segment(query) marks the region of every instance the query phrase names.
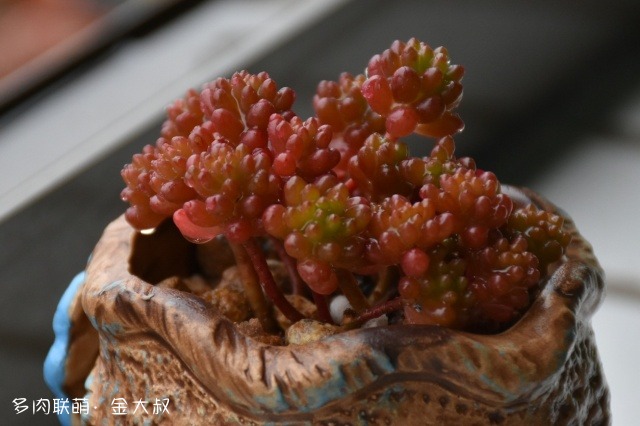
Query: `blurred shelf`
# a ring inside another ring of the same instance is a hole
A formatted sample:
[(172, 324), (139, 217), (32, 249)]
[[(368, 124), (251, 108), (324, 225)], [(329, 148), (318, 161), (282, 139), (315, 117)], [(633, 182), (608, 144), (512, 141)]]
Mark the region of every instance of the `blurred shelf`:
[(63, 2), (55, 2), (44, 0), (8, 1), (0, 7), (0, 50), (7, 51), (0, 72), (0, 114), (18, 105), (91, 59), (96, 57), (127, 38), (139, 36), (158, 26), (171, 17), (176, 16), (197, 4), (202, 0), (71, 0)]
[(88, 71), (76, 75), (64, 85), (25, 109), (11, 112), (0, 118), (0, 168), (3, 178), (0, 182), (0, 221), (39, 195), (121, 145), (158, 120), (164, 109), (172, 100), (182, 97), (188, 87), (198, 87), (213, 76), (225, 75), (252, 62), (346, 2), (346, 0), (307, 1), (289, 0), (217, 0), (203, 3), (167, 24), (163, 29), (145, 37), (130, 40), (111, 53), (108, 59)]

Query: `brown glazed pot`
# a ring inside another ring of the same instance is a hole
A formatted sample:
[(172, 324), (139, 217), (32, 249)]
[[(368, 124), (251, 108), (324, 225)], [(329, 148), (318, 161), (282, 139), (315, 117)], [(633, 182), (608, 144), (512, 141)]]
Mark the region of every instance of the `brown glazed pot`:
[[(167, 424), (287, 424), (348, 425), (535, 424), (606, 424), (610, 423), (609, 393), (597, 352), (590, 319), (603, 297), (603, 275), (589, 245), (578, 233), (569, 217), (564, 224), (574, 237), (565, 260), (551, 276), (539, 297), (519, 322), (499, 335), (479, 335), (430, 326), (392, 326), (354, 330), (303, 345), (271, 346), (242, 335), (232, 323), (197, 296), (184, 292), (156, 287), (152, 284), (170, 275), (189, 275), (194, 267), (193, 246), (184, 241), (172, 225), (162, 227), (149, 237), (135, 232), (121, 217), (107, 227), (89, 262), (85, 283), (71, 307), (72, 328), (64, 387), (70, 396), (83, 396), (86, 390), (91, 410), (83, 419), (86, 423)], [(169, 398), (168, 410), (160, 414), (133, 413), (133, 401)], [(130, 403), (128, 417), (113, 416), (112, 399), (123, 398)], [(561, 213), (550, 203), (529, 191), (525, 193), (543, 208)]]

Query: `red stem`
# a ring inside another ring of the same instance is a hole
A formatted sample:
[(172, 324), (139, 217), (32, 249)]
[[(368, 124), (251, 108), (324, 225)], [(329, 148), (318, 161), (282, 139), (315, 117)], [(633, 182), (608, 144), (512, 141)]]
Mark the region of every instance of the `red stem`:
[(317, 309), (318, 319), (326, 323), (334, 324), (333, 320), (331, 316), (326, 296), (317, 293), (312, 290), (312, 295)]
[(343, 269), (337, 269), (336, 272), (338, 276), (339, 285), (341, 290), (355, 311), (359, 313), (364, 311), (369, 308), (369, 305), (366, 298), (359, 287), (357, 281), (351, 272)]
[(307, 287), (299, 275), (297, 269), (295, 260), (287, 253), (281, 241), (275, 238), (270, 238), (281, 260), (285, 266), (291, 282), (292, 288), (292, 293), (298, 295), (303, 295)]
[(263, 252), (254, 238), (249, 238), (243, 245), (252, 261), (255, 270), (259, 278), (261, 286), (269, 298), (274, 304), (284, 315), (288, 320), (294, 323), (304, 318), (304, 317), (284, 296), (278, 287), (273, 278), (271, 271), (268, 266)]
[(391, 282), (397, 282), (398, 278), (397, 268), (393, 266), (387, 266), (379, 273), (377, 282), (369, 298), (370, 303), (375, 305), (378, 301), (386, 298), (391, 287)]
[(244, 290), (251, 306), (256, 316), (260, 322), (264, 330), (268, 332), (274, 332), (278, 329), (277, 324), (272, 315), (271, 305), (267, 301), (263, 293), (258, 277), (250, 259), (246, 251), (242, 245), (234, 243), (229, 243), (235, 258), (238, 270), (242, 279)]
[(360, 313), (353, 322), (349, 323), (348, 326), (349, 328), (358, 326), (370, 320), (378, 317), (384, 314), (387, 314), (396, 311), (404, 307), (404, 301), (399, 297), (396, 298), (388, 301), (381, 304), (367, 309)]

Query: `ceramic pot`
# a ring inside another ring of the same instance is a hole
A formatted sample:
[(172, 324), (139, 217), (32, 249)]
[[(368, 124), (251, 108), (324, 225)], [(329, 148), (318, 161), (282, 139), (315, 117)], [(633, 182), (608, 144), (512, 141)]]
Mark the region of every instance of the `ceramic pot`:
[[(508, 330), (496, 335), (479, 335), (431, 326), (390, 326), (354, 330), (302, 345), (276, 346), (263, 344), (239, 332), (237, 327), (200, 298), (189, 293), (153, 286), (170, 275), (188, 276), (196, 267), (192, 248), (170, 223), (149, 236), (138, 234), (121, 217), (107, 227), (92, 256), (85, 274), (60, 308), (70, 319), (65, 333), (56, 329), (58, 349), (48, 368), (59, 392), (73, 398), (87, 397), (89, 409), (82, 419), (85, 423), (198, 424), (438, 425), (443, 424), (609, 424), (609, 393), (598, 356), (590, 320), (603, 298), (603, 274), (587, 242), (581, 237), (566, 214), (565, 225), (574, 236), (566, 257), (523, 318)], [(526, 192), (540, 207), (562, 214), (554, 206), (537, 195)], [(116, 415), (115, 400), (128, 402), (127, 416)], [(165, 401), (165, 409), (152, 411), (158, 401)]]

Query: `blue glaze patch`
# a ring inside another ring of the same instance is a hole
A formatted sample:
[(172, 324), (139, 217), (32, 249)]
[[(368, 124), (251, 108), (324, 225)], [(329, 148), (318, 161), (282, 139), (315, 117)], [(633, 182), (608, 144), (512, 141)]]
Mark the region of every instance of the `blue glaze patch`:
[[(266, 395), (257, 395), (253, 398), (260, 404), (268, 407), (275, 412), (283, 412), (288, 410), (294, 408), (303, 412), (309, 412), (319, 408), (333, 401), (342, 397), (347, 393), (351, 393), (365, 386), (367, 381), (365, 380), (354, 383), (348, 383), (343, 373), (343, 365), (337, 362), (329, 362), (330, 371), (326, 375), (330, 378), (324, 382), (318, 387), (308, 387), (302, 390), (302, 395), (298, 395), (294, 392), (289, 393), (285, 396), (278, 385), (272, 394)], [(377, 351), (372, 361), (376, 363), (381, 369), (383, 374), (387, 374), (391, 373), (395, 370), (387, 356)], [(359, 364), (363, 360), (356, 360), (353, 364)], [(287, 398), (291, 398), (291, 403), (287, 402)], [(371, 381), (375, 380), (373, 376)]]
[[(499, 384), (491, 377), (483, 373), (478, 376), (483, 383), (490, 389), (509, 401), (516, 400), (520, 393), (525, 392), (528, 385), (528, 382), (522, 371), (514, 366), (511, 366), (511, 371), (519, 378), (519, 386), (518, 393), (515, 393)], [(467, 370), (473, 374), (478, 374), (479, 370), (465, 354), (460, 345), (456, 345), (456, 349), (463, 359), (463, 363)], [(480, 363), (488, 363), (488, 349), (483, 345), (477, 342), (473, 344), (475, 352), (479, 354), (483, 359)], [(505, 347), (498, 349), (498, 352), (502, 358), (507, 351)]]
[[(53, 328), (55, 336), (54, 342), (48, 353), (44, 365), (44, 378), (47, 385), (54, 394), (56, 398), (68, 398), (63, 389), (66, 373), (66, 361), (68, 353), (70, 328), (72, 324), (69, 315), (69, 308), (76, 295), (85, 281), (85, 272), (83, 271), (74, 278), (62, 297), (56, 309), (53, 320)], [(66, 426), (71, 424), (70, 413), (59, 413), (59, 419), (61, 424)]]
[(97, 295), (100, 296), (115, 289), (124, 288), (124, 281), (122, 280), (117, 280), (103, 287), (98, 291)]
[(92, 373), (90, 373), (85, 380), (84, 384), (84, 388), (86, 389), (90, 389), (92, 387), (94, 378)]
[(100, 326), (100, 329), (109, 335), (114, 336), (115, 336), (122, 333), (123, 332), (123, 328), (121, 324), (115, 323), (105, 323)]

